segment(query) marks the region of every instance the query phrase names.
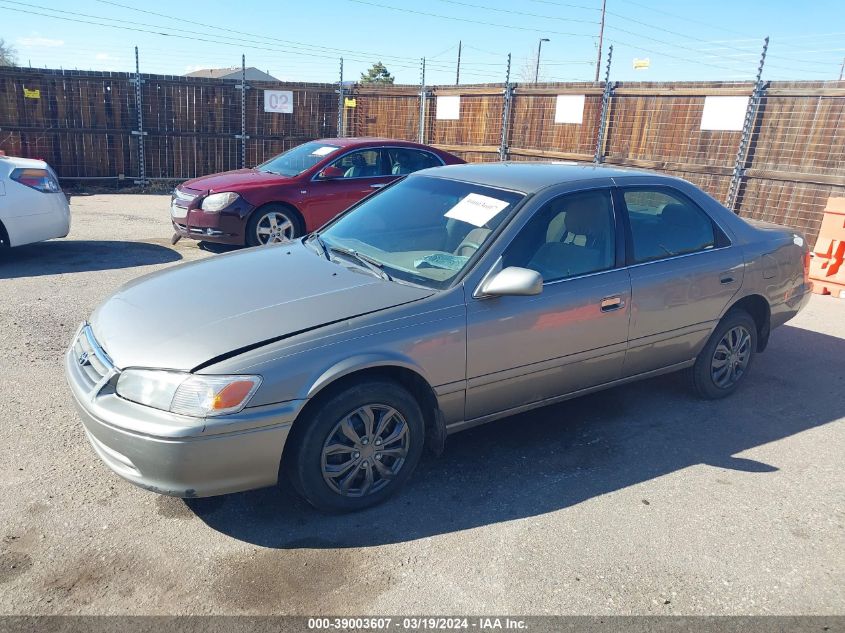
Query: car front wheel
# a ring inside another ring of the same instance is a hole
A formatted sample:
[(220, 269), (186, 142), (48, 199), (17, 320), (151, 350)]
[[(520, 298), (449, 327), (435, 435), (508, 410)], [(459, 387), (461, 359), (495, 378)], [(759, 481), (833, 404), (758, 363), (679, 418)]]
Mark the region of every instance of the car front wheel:
[(697, 359), (692, 369), (692, 380), (695, 390), (702, 398), (717, 399), (725, 397), (733, 393), (746, 376), (752, 363), (757, 345), (757, 330), (755, 322), (749, 314), (742, 310), (732, 310), (720, 322)]
[(321, 510), (336, 512), (356, 511), (382, 502), (404, 485), (421, 459), (424, 440), (424, 423), (422, 413), (414, 397), (398, 384), (382, 381), (366, 381), (348, 387), (320, 402), (307, 418), (300, 421), (300, 431), (294, 439), (293, 453), (289, 455), (288, 472), (295, 487), (309, 503)]
[(246, 235), (246, 241), (249, 246), (265, 245), (290, 240), (300, 236), (303, 232), (298, 214), (291, 209), (281, 204), (272, 204), (261, 208), (254, 212), (248, 223)]

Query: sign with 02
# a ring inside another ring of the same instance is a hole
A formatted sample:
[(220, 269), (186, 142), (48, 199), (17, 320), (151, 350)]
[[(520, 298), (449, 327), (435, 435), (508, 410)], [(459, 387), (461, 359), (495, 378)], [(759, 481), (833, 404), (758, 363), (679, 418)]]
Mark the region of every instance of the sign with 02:
[(287, 113), (289, 114), (293, 112), (293, 91), (286, 91), (264, 90), (264, 112)]

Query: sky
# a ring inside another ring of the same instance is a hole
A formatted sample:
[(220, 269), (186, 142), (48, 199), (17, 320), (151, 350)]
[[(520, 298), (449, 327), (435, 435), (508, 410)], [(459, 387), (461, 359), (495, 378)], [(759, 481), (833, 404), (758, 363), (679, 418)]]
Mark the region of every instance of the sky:
[[(596, 71), (601, 0), (425, 0), (320, 0), (309, 2), (275, 1), (161, 0), (76, 0), (71, 2), (0, 0), (0, 37), (17, 50), (19, 65), (51, 68), (134, 71), (134, 47), (138, 46), (141, 72), (181, 75), (199, 68), (240, 66), (242, 53), (247, 63), (285, 81), (337, 82), (341, 56), (344, 60), (344, 80), (354, 80), (374, 62), (382, 61), (400, 84), (420, 84), (420, 59), (426, 57), (426, 85), (453, 84), (456, 80), (458, 45), (461, 41), (460, 83), (504, 82), (508, 53), (512, 54), (511, 82), (533, 82), (538, 45), (543, 38), (539, 70), (539, 81), (593, 81)], [(838, 79), (845, 54), (845, 12), (841, 0), (769, 1), (718, 0), (688, 2), (681, 0), (607, 0), (601, 73), (604, 77), (608, 45), (613, 44), (612, 81), (749, 80), (755, 77), (765, 36), (771, 36), (763, 79)], [(634, 60), (648, 60), (646, 69), (634, 70)]]

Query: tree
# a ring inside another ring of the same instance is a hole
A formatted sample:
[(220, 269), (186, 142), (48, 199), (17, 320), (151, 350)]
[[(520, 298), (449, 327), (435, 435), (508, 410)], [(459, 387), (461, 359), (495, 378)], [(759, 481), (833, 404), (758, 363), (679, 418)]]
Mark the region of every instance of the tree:
[(7, 43), (4, 39), (0, 38), (0, 66), (14, 66), (17, 62), (17, 52), (14, 47)]
[(394, 82), (394, 77), (389, 72), (387, 68), (379, 61), (372, 66), (366, 73), (362, 73), (360, 81), (362, 83), (393, 84)]

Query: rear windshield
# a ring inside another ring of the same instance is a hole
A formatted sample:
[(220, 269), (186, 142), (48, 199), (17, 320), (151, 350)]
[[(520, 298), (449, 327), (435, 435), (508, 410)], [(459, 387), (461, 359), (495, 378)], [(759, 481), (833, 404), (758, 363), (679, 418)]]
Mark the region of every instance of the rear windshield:
[(328, 156), (336, 152), (341, 147), (315, 141), (302, 144), (267, 161), (257, 166), (256, 170), (287, 176), (295, 176), (309, 169)]

